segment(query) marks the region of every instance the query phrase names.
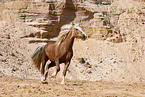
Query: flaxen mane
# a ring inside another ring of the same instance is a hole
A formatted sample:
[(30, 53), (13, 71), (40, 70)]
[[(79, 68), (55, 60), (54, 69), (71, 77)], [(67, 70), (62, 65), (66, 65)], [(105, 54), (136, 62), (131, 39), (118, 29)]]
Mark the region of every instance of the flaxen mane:
[(59, 46), (66, 38), (68, 34), (72, 27), (71, 25), (65, 25), (64, 27), (63, 25), (61, 32), (60, 32), (56, 42), (56, 45)]

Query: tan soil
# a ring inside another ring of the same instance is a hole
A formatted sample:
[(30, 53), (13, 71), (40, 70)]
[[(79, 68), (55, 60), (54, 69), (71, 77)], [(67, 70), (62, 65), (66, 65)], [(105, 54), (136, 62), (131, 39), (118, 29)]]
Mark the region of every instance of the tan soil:
[(0, 96), (3, 97), (54, 97), (58, 96), (63, 97), (102, 97), (145, 97), (145, 83), (127, 83), (121, 82), (97, 81), (93, 82), (89, 81), (73, 81), (67, 80), (67, 81), (66, 85), (62, 85), (60, 84), (60, 80), (50, 79), (49, 78), (48, 84), (43, 84), (37, 79), (32, 80), (28, 79), (22, 79), (10, 77), (1, 77), (0, 80), (1, 80), (0, 84)]

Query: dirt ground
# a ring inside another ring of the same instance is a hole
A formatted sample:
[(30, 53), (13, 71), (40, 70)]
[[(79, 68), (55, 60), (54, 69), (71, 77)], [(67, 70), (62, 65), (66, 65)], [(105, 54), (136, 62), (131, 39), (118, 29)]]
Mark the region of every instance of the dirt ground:
[(67, 80), (65, 85), (61, 85), (60, 82), (60, 80), (53, 79), (49, 79), (48, 84), (43, 84), (38, 80), (26, 79), (22, 79), (10, 77), (6, 76), (8, 77), (1, 77), (0, 80), (0, 97), (54, 97), (58, 96), (63, 97), (73, 97), (71, 96), (78, 97), (101, 97), (99, 96), (108, 97), (145, 97), (145, 83), (132, 83), (116, 82), (98, 81), (94, 82), (88, 81), (73, 81)]

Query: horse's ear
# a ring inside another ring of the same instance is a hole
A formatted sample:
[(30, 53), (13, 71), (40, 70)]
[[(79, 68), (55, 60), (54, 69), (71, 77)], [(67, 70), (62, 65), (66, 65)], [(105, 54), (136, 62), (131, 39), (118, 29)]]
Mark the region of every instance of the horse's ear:
[(81, 24), (79, 23), (75, 24), (78, 26)]
[(76, 23), (72, 22), (72, 26), (76, 25), (74, 24)]

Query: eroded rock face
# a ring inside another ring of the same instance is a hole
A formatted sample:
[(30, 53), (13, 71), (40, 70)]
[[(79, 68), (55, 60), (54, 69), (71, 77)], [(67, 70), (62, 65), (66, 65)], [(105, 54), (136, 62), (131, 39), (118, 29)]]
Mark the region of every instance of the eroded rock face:
[[(90, 19), (90, 17), (86, 17), (84, 16), (88, 15), (92, 17), (93, 17), (93, 12), (91, 12), (85, 9), (84, 7), (80, 8), (79, 9), (78, 4), (76, 4), (71, 0), (67, 0), (64, 2), (54, 2), (56, 1), (46, 2), (42, 3), (38, 2), (33, 3), (26, 8), (27, 9), (22, 9), (19, 13), (19, 14), (22, 19), (27, 25), (35, 27), (40, 30), (33, 33), (29, 33), (31, 34), (26, 36), (29, 36), (45, 38), (49, 38), (58, 36), (58, 35), (61, 30), (61, 28), (63, 25), (71, 23), (73, 21), (80, 22), (78, 21), (83, 20), (85, 19), (81, 17), (85, 17), (86, 21), (88, 19)], [(77, 20), (78, 18), (82, 18), (78, 20)], [(44, 5), (46, 6), (43, 6)], [(48, 10), (45, 10), (46, 9)], [(41, 11), (42, 10), (44, 11)]]
[[(113, 2), (109, 1), (101, 0), (96, 1), (99, 3), (95, 3), (95, 1), (90, 1), (90, 2), (66, 0), (65, 2), (60, 0), (57, 1), (44, 1), (30, 2), (32, 1), (19, 2), (15, 1), (2, 4), (6, 10), (7, 11), (12, 12), (15, 16), (19, 17), (24, 24), (31, 26), (32, 30), (28, 33), (24, 33), (26, 34), (21, 36), (22, 37), (28, 37), (47, 38), (52, 38), (58, 36), (59, 32), (60, 32), (63, 25), (71, 23), (72, 21), (77, 22), (81, 22), (81, 26), (83, 27), (85, 32), (88, 33), (88, 37), (98, 39), (104, 40), (108, 40), (108, 41), (117, 43), (127, 41), (125, 40), (126, 38), (124, 32), (120, 32), (120, 30), (117, 25), (113, 25), (111, 21), (111, 15), (108, 10), (108, 9), (112, 7), (109, 5)], [(112, 34), (113, 31), (117, 32), (119, 33)], [(9, 22), (8, 18), (6, 18)]]
[[(100, 0), (96, 1), (92, 1), (92, 5), (90, 2), (77, 1), (77, 2), (70, 0), (66, 0), (66, 2), (51, 1), (43, 2), (44, 3), (36, 2), (26, 5), (29, 7), (25, 8), (20, 8), (19, 15), (23, 22), (28, 25), (34, 27), (38, 29), (36, 31), (25, 36), (33, 37), (44, 38), (50, 38), (58, 36), (58, 35), (61, 30), (61, 28), (63, 25), (71, 23), (72, 21), (77, 22), (81, 22), (82, 26), (84, 29), (87, 34), (88, 32), (89, 37), (97, 39), (106, 40), (106, 39), (111, 42), (119, 43), (120, 42), (124, 42), (126, 38), (125, 39), (125, 35), (122, 31), (121, 35), (119, 29), (114, 29), (115, 27), (110, 21), (110, 15), (107, 9), (108, 8), (110, 8), (111, 1), (106, 1)], [(103, 7), (101, 8), (105, 10), (103, 10), (97, 11), (93, 8), (101, 6), (100, 4), (102, 4)], [(95, 6), (93, 7), (88, 9), (86, 6), (92, 6), (90, 5)], [(113, 31), (117, 32), (119, 33), (112, 34)], [(95, 4), (99, 4), (99, 5), (95, 5)], [(98, 3), (94, 3), (96, 2), (98, 2)], [(88, 24), (90, 25), (85, 25)], [(107, 35), (110, 34), (112, 35)], [(92, 31), (93, 29), (93, 33)]]

